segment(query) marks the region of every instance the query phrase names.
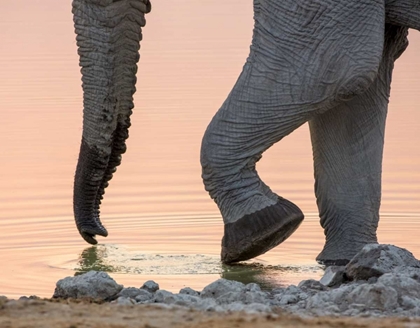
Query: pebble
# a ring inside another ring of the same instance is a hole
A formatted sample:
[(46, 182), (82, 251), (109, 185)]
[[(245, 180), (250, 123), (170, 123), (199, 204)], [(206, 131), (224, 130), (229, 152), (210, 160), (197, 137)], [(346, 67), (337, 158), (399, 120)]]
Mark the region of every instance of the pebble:
[(319, 282), (323, 285), (328, 287), (332, 287), (337, 285), (341, 285), (346, 279), (345, 278), (345, 267), (343, 266), (331, 266), (326, 268), (324, 275)]

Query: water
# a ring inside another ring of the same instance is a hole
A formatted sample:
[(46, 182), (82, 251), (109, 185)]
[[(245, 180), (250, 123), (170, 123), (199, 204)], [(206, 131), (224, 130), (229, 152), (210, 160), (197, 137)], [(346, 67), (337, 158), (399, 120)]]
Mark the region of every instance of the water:
[[(240, 0), (225, 1), (222, 9), (209, 0), (155, 1), (153, 11), (149, 16), (142, 43), (138, 88), (127, 153), (108, 189), (102, 209), (102, 218), (110, 233), (109, 238), (100, 238), (101, 245), (92, 247), (84, 243), (75, 229), (72, 214), (72, 186), (81, 133), (82, 111), (82, 93), (71, 11), (71, 1), (36, 0), (3, 2), (0, 14), (0, 114), (1, 128), (0, 215), (0, 293), (10, 297), (33, 294), (50, 297), (58, 279), (93, 269), (106, 269), (119, 282), (129, 286), (140, 286), (146, 279), (155, 279), (164, 289), (176, 291), (186, 285), (199, 289), (219, 277), (262, 283), (267, 288), (293, 283), (308, 278), (318, 278), (323, 272), (314, 260), (323, 246), (323, 232), (319, 226), (313, 190), (312, 157), (308, 129), (306, 125), (268, 151), (259, 165), (259, 173), (273, 189), (298, 204), (307, 216), (300, 229), (280, 247), (248, 263), (232, 267), (222, 266), (218, 260), (223, 226), (219, 212), (203, 188), (200, 176), (199, 149), (204, 129), (229, 92), (241, 69), (248, 52), (252, 29), (252, 2)], [(379, 230), (380, 242), (396, 244), (407, 248), (420, 258), (420, 153), (419, 149), (420, 93), (420, 34), (413, 31), (410, 36), (411, 46), (396, 65), (387, 131), (384, 166), (382, 217)]]

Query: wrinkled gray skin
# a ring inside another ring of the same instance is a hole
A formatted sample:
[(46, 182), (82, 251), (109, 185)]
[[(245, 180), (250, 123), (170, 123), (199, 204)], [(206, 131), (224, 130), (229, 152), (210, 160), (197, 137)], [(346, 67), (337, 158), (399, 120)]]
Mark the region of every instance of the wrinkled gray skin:
[[(314, 155), (315, 189), (322, 225), (325, 231), (326, 245), (316, 260), (327, 264), (347, 262), (366, 244), (377, 242), (376, 231), (378, 223), (381, 192), (381, 173), (385, 123), (394, 62), (406, 48), (408, 28), (420, 29), (420, 3), (416, 0), (254, 0), (254, 31), (250, 54), (239, 78), (229, 96), (208, 127), (203, 139), (201, 157), (205, 187), (220, 208), (225, 224), (225, 234), (222, 244), (222, 261), (229, 263), (257, 256), (282, 242), (298, 227), (304, 216), (298, 207), (273, 193), (259, 178), (254, 166), (264, 151), (309, 120)], [(107, 232), (99, 220), (99, 207), (104, 191), (124, 152), (133, 102), (141, 27), (145, 25), (144, 14), (150, 11), (149, 0), (73, 0), (73, 10), (83, 76), (84, 102), (84, 122), (82, 144), (75, 178), (74, 205), (76, 224), (83, 238), (90, 243), (96, 243), (95, 235), (107, 236)]]
[(107, 236), (107, 230), (101, 225), (99, 208), (105, 190), (117, 167), (121, 162), (121, 156), (126, 150), (125, 141), (128, 137), (128, 129), (130, 125), (130, 117), (133, 107), (133, 95), (135, 91), (137, 64), (139, 57), (139, 43), (142, 37), (142, 28), (145, 24), (144, 14), (150, 11), (151, 7), (149, 0), (73, 0), (73, 9), (75, 28), (82, 75), (84, 98), (83, 132), (80, 152), (76, 172), (74, 187), (74, 214), (77, 227), (81, 235), (88, 243), (96, 244), (95, 235)]

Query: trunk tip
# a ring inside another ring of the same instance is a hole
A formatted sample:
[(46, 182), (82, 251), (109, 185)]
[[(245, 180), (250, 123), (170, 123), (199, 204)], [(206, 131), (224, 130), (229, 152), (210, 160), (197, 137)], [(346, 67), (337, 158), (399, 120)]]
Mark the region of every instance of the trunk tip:
[(99, 242), (96, 239), (96, 235), (97, 235), (105, 237), (109, 236), (107, 231), (102, 225), (98, 223), (96, 227), (81, 227), (79, 230), (80, 234), (85, 241), (90, 244), (95, 245)]

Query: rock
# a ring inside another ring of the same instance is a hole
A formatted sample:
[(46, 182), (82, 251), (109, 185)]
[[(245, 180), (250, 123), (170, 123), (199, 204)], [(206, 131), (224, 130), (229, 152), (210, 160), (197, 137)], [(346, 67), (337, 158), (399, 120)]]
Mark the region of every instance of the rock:
[(225, 307), (225, 311), (232, 312), (240, 312), (238, 311), (245, 312), (251, 314), (264, 313), (268, 313), (272, 312), (272, 310), (270, 306), (259, 303), (244, 304), (239, 302), (234, 302), (236, 303), (232, 303)]
[(307, 298), (305, 308), (311, 312), (317, 315), (323, 315), (319, 313), (321, 313), (325, 310), (325, 315), (334, 313), (336, 311), (335, 307), (339, 307), (340, 311), (344, 311), (348, 309), (348, 304), (345, 300), (348, 294), (349, 294), (359, 285), (353, 284), (349, 284), (347, 285), (342, 285), (338, 288), (325, 291), (321, 291)]
[(242, 291), (238, 292), (229, 292), (222, 295), (217, 298), (216, 301), (219, 304), (228, 304), (236, 302), (245, 303), (243, 304), (260, 303), (268, 303), (268, 294), (260, 291), (261, 292), (251, 292)]
[(156, 292), (152, 301), (156, 303), (172, 304), (176, 305), (192, 307), (194, 306), (202, 300), (199, 296), (196, 296), (184, 294), (175, 294), (164, 290), (160, 290)]
[(400, 302), (403, 308), (409, 310), (415, 308), (420, 308), (420, 299), (418, 298), (407, 296), (402, 296), (401, 298), (401, 302)]
[(141, 288), (142, 289), (146, 290), (152, 293), (154, 293), (159, 290), (159, 284), (151, 280), (147, 281), (146, 281)]
[(187, 307), (197, 307), (195, 306), (203, 300), (198, 296), (191, 295), (185, 294), (178, 294), (176, 296), (174, 304), (177, 305)]
[(281, 307), (283, 305), (294, 304), (298, 302), (299, 300), (298, 296), (296, 295), (284, 294), (286, 295), (282, 295), (280, 299), (279, 298), (278, 303)]
[(41, 298), (35, 295), (32, 295), (28, 297), (26, 296), (22, 296), (18, 299), (21, 300), (40, 300)]
[(195, 296), (199, 296), (201, 294), (197, 291), (196, 291), (189, 287), (184, 287), (186, 288), (182, 288), (179, 292), (179, 294), (183, 294)]
[[(337, 288), (319, 292), (306, 300), (306, 310), (316, 315), (332, 315), (336, 314), (354, 316), (377, 316), (401, 314), (408, 315), (417, 315), (415, 311), (418, 311), (420, 306), (420, 282), (405, 274), (388, 273), (381, 276), (374, 282), (361, 281), (344, 284)], [(283, 307), (288, 308), (293, 306), (285, 303)]]
[(153, 300), (156, 303), (161, 303), (170, 304), (175, 303), (176, 299), (176, 295), (168, 291), (162, 290), (158, 290), (155, 294)]
[(345, 278), (345, 266), (329, 266), (325, 271), (324, 275), (323, 276), (320, 280), (319, 282), (323, 285), (328, 287), (332, 287), (341, 285), (346, 279)]
[[(285, 292), (285, 288), (273, 288), (275, 289), (271, 290), (271, 294), (274, 295), (279, 294), (283, 294)], [(306, 281), (301, 281), (303, 282), (299, 283), (299, 285), (303, 283), (304, 282)]]
[(223, 279), (219, 279), (204, 288), (200, 295), (203, 298), (213, 298), (217, 299), (218, 298), (224, 294), (231, 292), (236, 292), (236, 293), (245, 291), (245, 285), (239, 282)]
[(250, 283), (246, 285), (245, 284), (245, 289), (246, 291), (257, 292), (261, 292), (261, 288), (258, 284), (254, 283)]
[(301, 293), (302, 291), (301, 289), (294, 285), (291, 285), (289, 286), (285, 289), (284, 293), (290, 295), (297, 295)]
[(131, 299), (133, 298), (123, 297), (118, 297), (117, 300), (116, 300), (111, 303), (115, 303), (119, 305), (132, 305), (136, 304), (135, 300)]
[(393, 272), (399, 274), (403, 274), (409, 276), (420, 283), (420, 268), (412, 267), (399, 267), (395, 269), (394, 268)]
[(145, 303), (151, 301), (153, 299), (154, 295), (146, 290), (140, 289), (141, 293), (136, 296), (135, 298), (136, 302), (141, 303)]
[(231, 312), (235, 312), (244, 311), (245, 306), (246, 305), (240, 302), (233, 302), (225, 307), (225, 310)]
[[(177, 306), (170, 304), (158, 303), (154, 303), (149, 305), (150, 306), (157, 309), (166, 310), (172, 310), (176, 308), (177, 308)], [(150, 326), (149, 324), (149, 327), (153, 327), (155, 326)], [(147, 323), (146, 326), (147, 328)]]
[(378, 277), (370, 277), (367, 281), (367, 283), (372, 284), (376, 283), (378, 281)]
[(363, 308), (368, 309), (377, 309), (381, 311), (389, 311), (395, 309), (398, 305), (398, 293), (392, 287), (386, 286), (378, 282), (378, 283), (372, 285), (370, 284), (365, 284), (357, 286), (345, 299), (349, 304), (362, 304)]
[(242, 302), (246, 304), (265, 304), (269, 303), (268, 297), (269, 297), (268, 293), (260, 291), (248, 291), (246, 292), (245, 292), (243, 297)]
[(340, 310), (338, 306), (334, 304), (332, 305), (327, 308), (326, 309), (327, 312), (332, 313), (340, 313)]
[(228, 292), (216, 298), (216, 300), (217, 304), (222, 305), (230, 304), (235, 302), (239, 302), (242, 303), (241, 301), (243, 297), (244, 293), (240, 292)]
[[(308, 289), (304, 286), (309, 286), (315, 284), (314, 281), (308, 281), (303, 281), (298, 285), (304, 287), (302, 288), (297, 287), (293, 285), (288, 287), (282, 291), (278, 290), (273, 296), (272, 305), (279, 306), (283, 307), (287, 305), (292, 305), (305, 300), (314, 293), (307, 294)], [(324, 289), (326, 287), (321, 285)], [(319, 282), (316, 283), (319, 284)]]
[(406, 250), (392, 245), (370, 244), (364, 247), (347, 265), (345, 271), (349, 279), (358, 280), (367, 280), (372, 277), (378, 277), (386, 273), (389, 273), (399, 268), (405, 267), (420, 268), (420, 262), (414, 258), (413, 254)]
[(409, 297), (416, 299), (420, 302), (420, 282), (414, 279), (407, 275), (403, 274), (395, 274), (391, 273), (389, 274), (385, 274), (379, 278), (377, 284), (381, 284), (390, 288), (393, 288), (397, 293), (399, 302), (402, 303), (402, 299), (404, 296)]
[(205, 298), (200, 301), (195, 307), (197, 309), (209, 312), (218, 312), (223, 311), (223, 308), (218, 305), (215, 300), (216, 299), (209, 298)]
[(326, 286), (324, 285), (319, 281), (312, 279), (308, 279), (310, 280), (305, 280), (301, 281), (298, 285), (298, 288), (303, 289), (301, 290), (315, 292), (327, 290)]
[(90, 298), (102, 300), (113, 300), (123, 288), (123, 286), (116, 283), (108, 274), (104, 272), (91, 271), (81, 275), (73, 277), (67, 277), (58, 281), (54, 293), (53, 298)]
[(148, 292), (145, 290), (143, 290), (139, 288), (131, 287), (127, 287), (129, 288), (123, 288), (119, 294), (116, 296), (121, 297), (130, 298), (134, 299), (143, 292)]

